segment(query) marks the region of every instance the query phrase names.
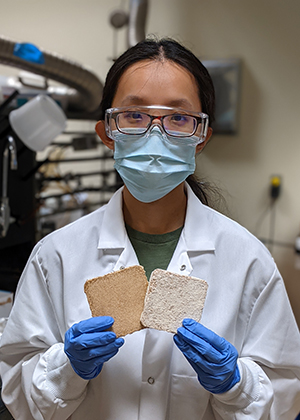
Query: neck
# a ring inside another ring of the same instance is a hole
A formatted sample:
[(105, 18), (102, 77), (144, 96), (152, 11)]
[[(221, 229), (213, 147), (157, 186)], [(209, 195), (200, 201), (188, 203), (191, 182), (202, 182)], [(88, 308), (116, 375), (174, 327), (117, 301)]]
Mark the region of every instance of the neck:
[(182, 183), (168, 194), (162, 198), (151, 203), (144, 203), (137, 200), (133, 197), (125, 186), (123, 192), (123, 211), (125, 223), (134, 229), (144, 233), (155, 234), (164, 234), (175, 230), (183, 226), (185, 218), (187, 202), (187, 199), (184, 188), (184, 183)]

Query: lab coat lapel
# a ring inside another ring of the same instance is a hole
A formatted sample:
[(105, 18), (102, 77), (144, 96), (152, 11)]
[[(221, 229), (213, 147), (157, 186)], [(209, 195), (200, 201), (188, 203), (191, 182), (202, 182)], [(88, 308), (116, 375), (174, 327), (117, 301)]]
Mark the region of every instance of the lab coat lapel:
[(187, 209), (184, 228), (172, 258), (168, 267), (168, 270), (183, 275), (191, 275), (193, 271), (193, 267), (190, 258), (190, 253), (199, 254), (210, 252), (214, 252), (215, 248), (215, 244), (209, 233), (209, 224), (210, 226), (209, 214), (206, 210), (206, 208), (195, 195), (189, 185), (186, 182), (186, 188), (188, 200), (187, 203)]
[(113, 260), (113, 272), (126, 267), (139, 264), (135, 252), (129, 239), (125, 227), (122, 209), (122, 196), (123, 186), (113, 196), (106, 207), (104, 216), (99, 236), (98, 249), (105, 253), (110, 255), (110, 259)]

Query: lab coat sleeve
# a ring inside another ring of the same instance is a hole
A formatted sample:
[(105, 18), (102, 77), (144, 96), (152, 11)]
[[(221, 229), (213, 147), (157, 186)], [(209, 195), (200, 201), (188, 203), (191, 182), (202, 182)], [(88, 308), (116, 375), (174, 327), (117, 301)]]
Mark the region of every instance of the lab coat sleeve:
[(73, 370), (64, 351), (62, 328), (57, 321), (55, 313), (47, 287), (46, 280), (38, 258), (40, 245), (37, 244), (20, 280), (13, 308), (1, 339), (1, 362), (0, 367), (3, 386), (2, 395), (3, 400), (15, 418), (19, 420), (39, 419), (63, 420), (70, 416), (84, 399), (88, 382), (79, 377)]
[(242, 380), (226, 393), (215, 395), (212, 402), (214, 410), (225, 420), (233, 419), (244, 420), (251, 418), (258, 420), (281, 420), (294, 419), (300, 410), (300, 364), (299, 360), (300, 338), (299, 331), (290, 306), (282, 278), (276, 268), (271, 279), (261, 291), (253, 306), (245, 334), (244, 342), (238, 362)]

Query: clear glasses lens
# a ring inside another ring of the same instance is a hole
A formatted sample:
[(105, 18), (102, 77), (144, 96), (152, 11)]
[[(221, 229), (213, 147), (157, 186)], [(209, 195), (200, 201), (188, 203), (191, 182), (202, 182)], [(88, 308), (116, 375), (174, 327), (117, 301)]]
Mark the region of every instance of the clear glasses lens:
[(146, 132), (151, 122), (151, 117), (144, 113), (133, 111), (125, 111), (117, 114), (116, 119), (117, 127), (122, 133), (127, 134), (142, 134)]
[(167, 134), (177, 137), (184, 137), (193, 135), (195, 133), (197, 126), (197, 122), (196, 118), (188, 115), (180, 114), (175, 114), (171, 115), (168, 115), (163, 118), (163, 126)]

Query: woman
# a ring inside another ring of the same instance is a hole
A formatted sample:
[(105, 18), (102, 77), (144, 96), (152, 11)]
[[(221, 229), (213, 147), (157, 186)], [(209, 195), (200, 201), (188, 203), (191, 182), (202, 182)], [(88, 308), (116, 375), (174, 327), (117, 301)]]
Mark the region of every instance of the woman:
[[(1, 342), (1, 373), (3, 381), (3, 399), (16, 419), (79, 419), (142, 420), (223, 419), (294, 419), (299, 411), (300, 399), (300, 337), (288, 300), (283, 282), (272, 258), (264, 246), (242, 227), (203, 204), (195, 195), (187, 180), (205, 202), (205, 194), (196, 188), (190, 177), (195, 170), (195, 155), (201, 151), (212, 134), (207, 120), (213, 120), (213, 87), (208, 73), (192, 53), (172, 40), (151, 41), (147, 40), (128, 50), (116, 61), (108, 74), (101, 104), (101, 117), (95, 128), (103, 142), (114, 151), (115, 166), (126, 185), (112, 197), (108, 205), (45, 238), (36, 246), (21, 278), (14, 306)], [(148, 274), (155, 268), (166, 268), (170, 271), (205, 279), (209, 286), (201, 324), (186, 318), (176, 335), (147, 328), (119, 339), (108, 330), (114, 321), (111, 317), (90, 318), (90, 311), (83, 290), (84, 281), (136, 263), (143, 265)]]

